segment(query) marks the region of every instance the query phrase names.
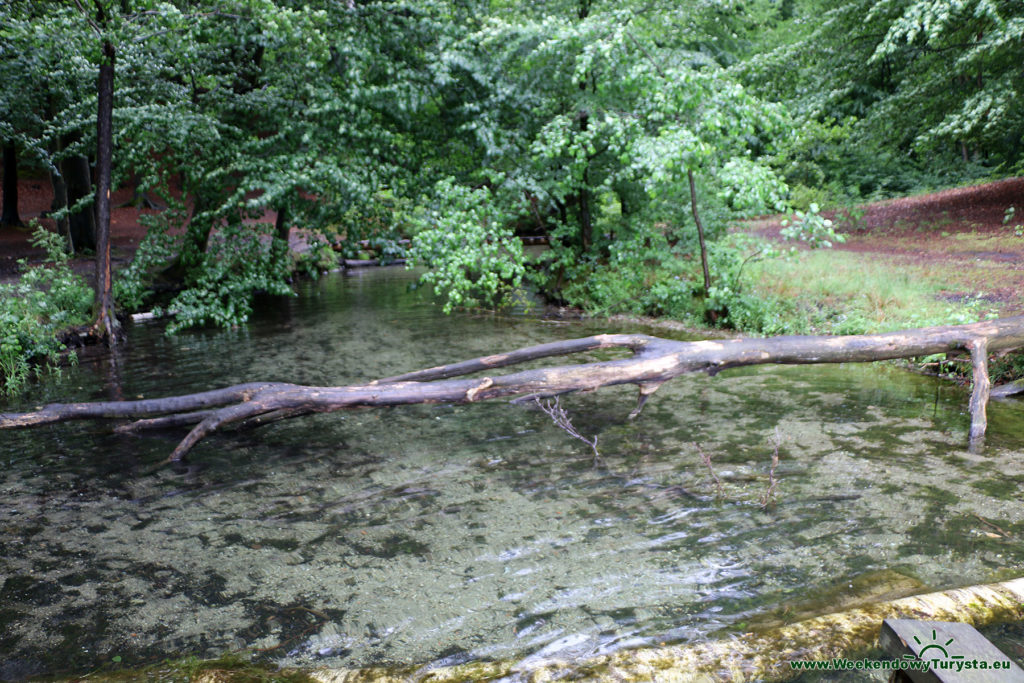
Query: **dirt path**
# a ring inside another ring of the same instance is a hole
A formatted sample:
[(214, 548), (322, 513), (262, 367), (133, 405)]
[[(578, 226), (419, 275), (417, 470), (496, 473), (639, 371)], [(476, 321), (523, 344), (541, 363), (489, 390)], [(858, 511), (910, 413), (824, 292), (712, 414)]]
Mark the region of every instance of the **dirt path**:
[[(850, 219), (830, 214), (847, 238), (846, 243), (835, 245), (834, 249), (863, 254), (873, 259), (891, 262), (894, 267), (915, 267), (925, 270), (940, 270), (951, 286), (942, 296), (951, 302), (977, 296), (982, 300), (999, 304), (1004, 315), (1024, 314), (1024, 176), (975, 186), (951, 189), (936, 193), (889, 200), (862, 206), (863, 215)], [(752, 222), (753, 232), (778, 241), (781, 228), (778, 217)], [(1003, 223), (1010, 206), (1016, 209), (1010, 221)]]

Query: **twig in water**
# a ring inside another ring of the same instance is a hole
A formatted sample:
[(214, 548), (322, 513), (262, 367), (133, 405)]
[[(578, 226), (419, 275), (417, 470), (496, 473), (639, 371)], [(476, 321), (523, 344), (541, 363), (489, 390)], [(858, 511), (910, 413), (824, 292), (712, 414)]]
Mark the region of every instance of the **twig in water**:
[(1004, 537), (1009, 537), (1012, 535), (1010, 533), (1004, 530), (995, 524), (984, 518), (979, 515), (972, 513), (975, 518), (994, 529), (998, 532)]
[(712, 467), (710, 455), (706, 454), (698, 442), (693, 442), (693, 443), (699, 454), (703, 463), (707, 468), (713, 479), (716, 485), (718, 495), (721, 496), (723, 493), (723, 488), (722, 483)]
[(779, 460), (779, 450), (781, 443), (781, 437), (777, 426), (771, 442), (773, 446), (773, 451), (769, 473), (768, 487), (761, 499), (761, 508), (767, 508), (770, 504), (774, 506), (775, 500), (776, 489), (778, 482), (775, 475)]
[(535, 404), (550, 417), (555, 425), (573, 437), (582, 441), (592, 448), (594, 455), (594, 465), (596, 466), (602, 463), (597, 445), (597, 439), (596, 434), (592, 439), (588, 439), (580, 434), (573, 425), (567, 413), (560, 405), (558, 396), (552, 401), (547, 401), (541, 402), (540, 398), (534, 398)]

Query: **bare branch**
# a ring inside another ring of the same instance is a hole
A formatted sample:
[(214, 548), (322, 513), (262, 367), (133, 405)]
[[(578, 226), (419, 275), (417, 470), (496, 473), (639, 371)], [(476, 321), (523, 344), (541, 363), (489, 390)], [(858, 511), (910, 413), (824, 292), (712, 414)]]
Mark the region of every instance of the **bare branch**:
[(773, 452), (769, 472), (768, 487), (761, 499), (761, 507), (765, 508), (775, 504), (776, 490), (778, 484), (778, 480), (775, 475), (779, 462), (779, 451), (782, 440), (777, 426), (774, 435), (771, 441), (773, 448)]
[(573, 425), (567, 413), (560, 405), (558, 397), (555, 397), (553, 401), (546, 401), (542, 402), (539, 397), (534, 399), (536, 405), (551, 418), (555, 425), (573, 437), (582, 441), (592, 448), (594, 455), (594, 465), (596, 466), (602, 463), (597, 445), (597, 439), (596, 434), (592, 439), (588, 439), (580, 434)]
[(723, 494), (723, 486), (721, 481), (712, 467), (711, 458), (702, 448), (699, 442), (692, 442), (698, 452), (703, 463), (707, 468), (716, 485), (717, 491), (717, 495), (720, 496)]

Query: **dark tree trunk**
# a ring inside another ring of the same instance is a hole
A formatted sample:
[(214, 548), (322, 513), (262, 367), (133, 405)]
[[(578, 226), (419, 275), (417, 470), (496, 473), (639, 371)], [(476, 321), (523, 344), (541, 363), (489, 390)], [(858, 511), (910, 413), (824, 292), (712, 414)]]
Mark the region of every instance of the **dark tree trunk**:
[[(60, 212), (68, 205), (67, 187), (62, 175), (52, 168), (49, 174), (53, 193), (53, 197), (49, 213), (54, 214)], [(66, 249), (68, 253), (74, 253), (75, 247), (70, 230), (69, 218), (64, 215), (57, 219), (57, 232), (66, 240)]]
[[(49, 176), (53, 193), (50, 209), (50, 214), (61, 214), (68, 205), (68, 196), (67, 187), (58, 161), (49, 168)], [(74, 253), (75, 247), (70, 230), (70, 223), (67, 215), (63, 215), (56, 219), (58, 233), (66, 240), (66, 249), (68, 253)], [(48, 148), (52, 159), (59, 159), (62, 155), (63, 138), (58, 136), (50, 144)], [(51, 121), (55, 118), (52, 96), (47, 96), (47, 120)]]
[(275, 233), (278, 238), (284, 241), (285, 245), (288, 245), (290, 234), (290, 222), (288, 216), (287, 208), (283, 205), (277, 210), (275, 221)]
[[(578, 203), (578, 214), (580, 234), (579, 242), (582, 252), (586, 252), (592, 243), (593, 234), (591, 205), (592, 201), (590, 189), (589, 156), (587, 156), (585, 162), (581, 184), (578, 189), (577, 199)], [(579, 120), (579, 132), (587, 133), (589, 121), (589, 115), (586, 111), (582, 111), (578, 114)], [(582, 81), (579, 85), (581, 91), (586, 90), (586, 83)]]
[(110, 245), (110, 206), (113, 133), (112, 128), (113, 93), (115, 48), (108, 40), (103, 43), (103, 61), (100, 66), (98, 81), (97, 145), (96, 234), (97, 239), (96, 260), (96, 318), (93, 330), (96, 337), (107, 339), (112, 346), (116, 343), (117, 322), (114, 313)]
[(581, 250), (585, 252), (588, 250), (593, 242), (593, 223), (591, 207), (592, 200), (589, 188), (590, 176), (588, 167), (584, 171), (582, 184), (578, 191), (579, 203), (578, 207), (579, 213), (580, 240)]
[(19, 226), (23, 225), (19, 215), (18, 200), (18, 176), (16, 147), (12, 144), (4, 144), (3, 149), (3, 176), (2, 199), (2, 211), (0, 211), (0, 225)]
[[(593, 240), (592, 195), (590, 189), (590, 158), (587, 154), (585, 158), (581, 184), (578, 190), (577, 198), (578, 202), (578, 215), (580, 234), (579, 240), (581, 251), (586, 252), (592, 244)], [(588, 18), (591, 6), (591, 0), (580, 0), (577, 10), (579, 20), (582, 21)], [(578, 125), (580, 133), (586, 133), (589, 125), (589, 112), (583, 108), (578, 114)], [(585, 92), (587, 88), (587, 78), (586, 75), (578, 85), (580, 91)]]
[[(66, 190), (67, 204), (72, 207), (81, 200), (92, 195), (94, 191), (92, 182), (91, 171), (88, 159), (82, 155), (76, 155), (61, 161), (61, 173), (63, 177)], [(96, 235), (95, 214), (93, 206), (85, 206), (72, 213), (68, 217), (69, 230), (72, 243), (77, 251), (96, 248)]]

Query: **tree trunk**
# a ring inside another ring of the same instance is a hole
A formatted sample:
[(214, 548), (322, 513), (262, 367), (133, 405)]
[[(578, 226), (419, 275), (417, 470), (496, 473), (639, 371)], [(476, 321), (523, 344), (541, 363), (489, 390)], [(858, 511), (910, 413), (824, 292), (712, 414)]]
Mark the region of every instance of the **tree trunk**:
[(286, 206), (282, 204), (277, 211), (275, 219), (275, 233), (278, 238), (282, 240), (286, 246), (289, 244), (290, 232), (290, 223)]
[(118, 208), (129, 206), (142, 209), (157, 210), (164, 210), (166, 207), (155, 201), (150, 197), (146, 191), (140, 189), (138, 174), (133, 172), (130, 182), (132, 189), (132, 198), (124, 203)]
[[(93, 194), (93, 189), (90, 165), (86, 156), (76, 155), (61, 161), (61, 173), (64, 179), (68, 206), (73, 207), (81, 200)], [(85, 206), (70, 214), (68, 218), (70, 237), (76, 250), (96, 249), (96, 236), (95, 213), (92, 206)], [(65, 148), (69, 145), (64, 143)]]
[[(588, 251), (593, 241), (592, 195), (590, 189), (590, 154), (584, 154), (584, 167), (581, 180), (581, 184), (578, 189), (578, 216), (580, 233), (579, 240), (582, 253)], [(589, 120), (589, 112), (585, 109), (581, 109), (578, 113), (578, 128), (581, 134), (585, 134), (588, 130)], [(577, 10), (578, 20), (583, 21), (587, 19), (590, 12), (591, 0), (580, 0)], [(587, 75), (585, 74), (583, 80), (579, 82), (578, 87), (582, 94), (587, 88)]]
[(410, 676), (410, 669), (367, 668), (358, 670), (322, 669), (310, 673), (311, 678), (324, 683), (394, 683), (416, 681), (447, 683), (469, 680), (524, 680), (534, 681), (585, 680), (603, 683), (642, 681), (786, 681), (798, 675), (789, 664), (795, 660), (827, 660), (863, 656), (877, 646), (883, 620), (891, 618), (964, 622), (979, 626), (1024, 620), (1024, 577), (1013, 580), (913, 596), (817, 617), (761, 632), (739, 634), (703, 643), (628, 649), (575, 662), (553, 659), (535, 661), (532, 665), (517, 661), (476, 662), (437, 668), (425, 668)]
[[(53, 195), (50, 212), (55, 213), (59, 212), (68, 206), (68, 201), (67, 188), (62, 176), (55, 169), (51, 169), (49, 173)], [(57, 231), (65, 240), (67, 253), (72, 254), (75, 252), (75, 246), (71, 232), (69, 219), (67, 215), (64, 215), (57, 219)]]
[(96, 233), (97, 240), (96, 259), (96, 300), (95, 305), (96, 317), (92, 334), (98, 339), (107, 339), (110, 345), (116, 345), (117, 329), (112, 292), (112, 279), (110, 245), (110, 207), (112, 152), (112, 123), (115, 50), (113, 44), (106, 40), (103, 45), (103, 60), (99, 68), (98, 83), (97, 144)]
[[(578, 188), (577, 197), (577, 202), (579, 226), (579, 241), (581, 254), (587, 252), (592, 244), (593, 238), (592, 198), (590, 188), (590, 162), (588, 154), (585, 159), (581, 182)], [(586, 133), (588, 129), (589, 117), (587, 111), (579, 111), (578, 116), (580, 133)], [(581, 90), (585, 90), (586, 82), (581, 82), (579, 86)]]
[[(252, 383), (177, 397), (118, 402), (55, 404), (24, 414), (0, 414), (0, 429), (25, 427), (76, 419), (109, 419), (144, 418), (118, 428), (119, 432), (195, 424), (169, 457), (174, 461), (183, 458), (195, 444), (213, 432), (232, 425), (251, 426), (302, 414), (333, 412), (354, 407), (446, 402), (468, 403), (489, 399), (518, 396), (517, 402), (622, 384), (636, 384), (639, 389), (638, 404), (631, 417), (637, 416), (650, 396), (665, 382), (680, 375), (701, 371), (713, 376), (724, 369), (757, 364), (795, 364), (861, 362), (913, 357), (973, 348), (977, 360), (982, 358), (982, 351), (993, 352), (1024, 346), (1024, 316), (964, 325), (914, 329), (884, 334), (828, 337), (798, 336), (770, 338), (680, 342), (642, 335), (603, 335), (550, 343), (377, 380), (361, 386), (315, 387), (281, 383)], [(543, 358), (616, 347), (630, 349), (634, 356), (626, 359), (551, 367), (466, 379), (451, 379)], [(971, 400), (973, 438), (982, 436), (986, 400)], [(976, 370), (986, 363), (976, 360)]]
[(700, 219), (697, 206), (695, 182), (693, 171), (687, 169), (691, 200), (691, 208), (697, 229), (699, 242), (700, 253), (703, 272), (705, 294), (709, 293), (711, 283), (709, 271), (707, 252), (703, 227), (702, 223)]
[[(60, 169), (60, 162), (53, 162), (49, 169), (49, 176), (53, 193), (50, 209), (50, 214), (60, 214), (68, 205), (68, 198), (67, 187)], [(58, 233), (65, 239), (67, 252), (72, 255), (76, 249), (70, 229), (69, 217), (65, 214), (56, 219)], [(48, 146), (51, 159), (59, 159), (62, 155), (63, 150), (62, 145), (64, 139), (60, 136), (56, 136)], [(47, 95), (47, 121), (53, 121), (55, 115), (52, 97)]]
[(19, 215), (18, 198), (18, 176), (16, 148), (13, 143), (3, 145), (3, 175), (2, 198), (2, 210), (0, 210), (0, 225), (17, 226), (23, 225)]

